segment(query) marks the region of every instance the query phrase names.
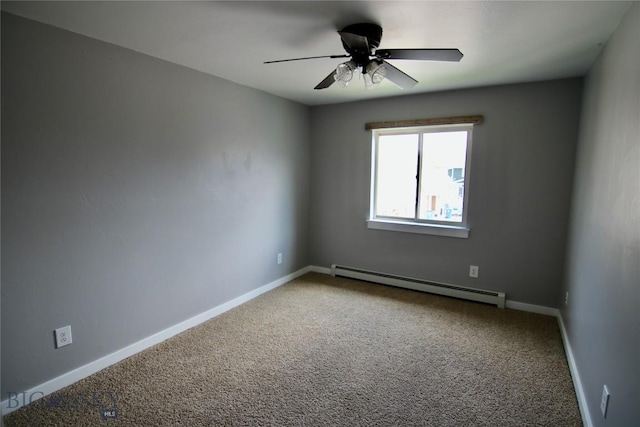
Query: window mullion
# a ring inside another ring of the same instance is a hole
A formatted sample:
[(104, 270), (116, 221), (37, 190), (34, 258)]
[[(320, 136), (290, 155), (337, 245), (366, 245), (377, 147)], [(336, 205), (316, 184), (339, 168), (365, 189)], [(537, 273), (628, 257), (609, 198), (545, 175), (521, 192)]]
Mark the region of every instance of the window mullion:
[(421, 132), (418, 135), (419, 140), (418, 141), (418, 157), (417, 161), (416, 182), (416, 201), (415, 206), (414, 219), (418, 219), (420, 210), (421, 190), (421, 181), (420, 181), (422, 165), (423, 151), (423, 136)]
[(375, 137), (373, 143), (373, 148), (372, 159), (374, 163), (374, 167), (372, 171), (372, 183), (371, 183), (373, 196), (370, 208), (376, 217), (377, 215), (378, 183), (379, 146), (379, 135), (375, 133)]

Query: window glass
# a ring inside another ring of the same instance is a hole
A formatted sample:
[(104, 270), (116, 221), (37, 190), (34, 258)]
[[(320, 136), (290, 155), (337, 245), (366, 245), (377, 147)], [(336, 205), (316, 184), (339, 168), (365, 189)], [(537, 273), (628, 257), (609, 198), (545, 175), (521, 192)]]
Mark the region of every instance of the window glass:
[(377, 183), (376, 212), (378, 216), (405, 218), (414, 218), (416, 209), (416, 179), (418, 160), (418, 146), (419, 138), (417, 134), (408, 134), (404, 135), (383, 135), (378, 138), (378, 156), (376, 181)]
[(467, 132), (462, 130), (457, 132), (435, 132), (423, 134), (422, 165), (420, 179), (420, 207), (418, 217), (420, 219), (456, 222), (462, 222), (462, 215), (464, 207), (464, 185), (467, 144)]

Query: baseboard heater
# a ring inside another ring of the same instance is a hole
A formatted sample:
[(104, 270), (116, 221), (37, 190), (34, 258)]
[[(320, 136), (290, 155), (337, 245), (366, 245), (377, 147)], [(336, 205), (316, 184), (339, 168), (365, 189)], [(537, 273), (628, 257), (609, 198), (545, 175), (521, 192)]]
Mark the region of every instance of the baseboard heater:
[(331, 267), (331, 274), (334, 276), (339, 276), (388, 285), (398, 287), (419, 291), (474, 301), (496, 305), (499, 308), (505, 308), (505, 293), (478, 289), (453, 285), (400, 276), (333, 264)]

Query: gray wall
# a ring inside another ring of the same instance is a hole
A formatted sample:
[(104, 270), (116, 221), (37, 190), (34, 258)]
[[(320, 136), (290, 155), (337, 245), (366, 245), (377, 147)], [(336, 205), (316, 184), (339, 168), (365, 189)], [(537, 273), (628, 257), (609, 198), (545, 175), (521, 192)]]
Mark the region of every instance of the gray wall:
[[(310, 115), (307, 107), (141, 54), (3, 13), (2, 27), (2, 397), (9, 391), (22, 391), (76, 368), (308, 265), (308, 187)], [(73, 345), (55, 350), (52, 331), (69, 323), (73, 330)], [(276, 253), (284, 253), (284, 264), (276, 265)]]
[[(336, 263), (443, 282), (506, 291), (508, 299), (551, 307), (556, 307), (562, 276), (581, 96), (582, 79), (563, 80), (428, 94), (312, 108), (311, 188), (311, 263), (325, 267)], [(469, 239), (462, 239), (367, 229), (365, 221), (369, 208), (371, 148), (371, 134), (363, 129), (366, 122), (466, 115), (483, 114), (486, 122), (474, 128), (468, 222), (471, 228)], [(479, 279), (468, 278), (469, 264), (480, 266)]]
[[(622, 22), (587, 75), (579, 140), (568, 252), (565, 290), (569, 290), (569, 304), (564, 308), (564, 291), (561, 298), (562, 313), (594, 426), (637, 426), (640, 422), (640, 4), (635, 3), (627, 13)], [(607, 419), (603, 419), (599, 407), (603, 384), (608, 386), (611, 395)]]
[[(28, 389), (312, 263), (321, 266), (339, 263), (434, 280), (506, 291), (509, 299), (554, 307), (563, 300), (562, 275), (570, 295), (570, 305), (562, 311), (595, 425), (630, 425), (639, 418), (640, 321), (639, 113), (639, 5), (635, 4), (588, 76), (580, 126), (581, 78), (429, 94), (309, 108), (195, 71), (10, 15), (2, 14), (2, 368), (2, 393)], [(458, 239), (366, 229), (370, 175), (370, 133), (364, 130), (364, 122), (483, 113), (486, 122), (475, 128), (469, 206), (470, 239)], [(68, 324), (73, 326), (74, 345), (54, 350), (52, 329)], [(598, 402), (604, 382), (613, 393), (607, 423), (600, 419)], [(568, 224), (578, 128), (581, 134), (570, 228)], [(480, 265), (480, 278), (468, 279), (468, 264)], [(284, 265), (275, 265), (275, 253), (284, 252)]]

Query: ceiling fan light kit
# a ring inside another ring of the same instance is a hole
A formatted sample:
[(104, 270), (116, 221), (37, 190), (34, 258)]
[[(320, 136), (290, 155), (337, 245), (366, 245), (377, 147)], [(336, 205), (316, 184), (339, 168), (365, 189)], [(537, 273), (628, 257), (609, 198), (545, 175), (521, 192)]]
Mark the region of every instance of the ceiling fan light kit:
[(364, 76), (365, 86), (367, 88), (372, 88), (382, 82), (385, 78), (387, 74), (387, 69), (384, 65), (382, 61), (373, 60), (369, 61), (365, 68)]
[(347, 55), (328, 55), (270, 61), (264, 63), (274, 63), (323, 58), (351, 58), (349, 61), (339, 64), (334, 71), (322, 80), (314, 89), (318, 90), (328, 88), (335, 82), (345, 89), (353, 77), (354, 71), (360, 69), (363, 75), (366, 88), (372, 88), (386, 79), (403, 89), (409, 89), (415, 86), (418, 82), (407, 74), (390, 64), (387, 60), (410, 60), (459, 62), (464, 55), (457, 49), (377, 49), (380, 43), (382, 35), (382, 29), (379, 25), (366, 23), (350, 25), (338, 32)]
[(336, 83), (342, 87), (346, 88), (349, 82), (352, 80), (354, 72), (357, 68), (355, 61), (351, 60), (346, 62), (342, 63), (337, 66), (336, 71), (333, 77)]

